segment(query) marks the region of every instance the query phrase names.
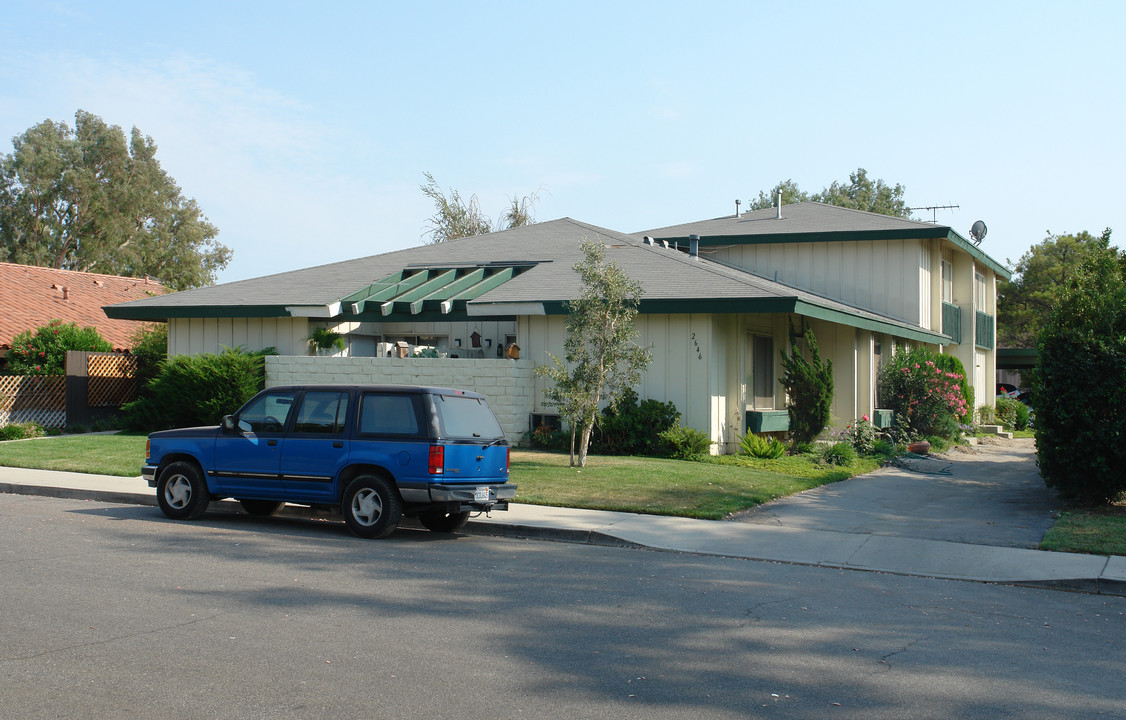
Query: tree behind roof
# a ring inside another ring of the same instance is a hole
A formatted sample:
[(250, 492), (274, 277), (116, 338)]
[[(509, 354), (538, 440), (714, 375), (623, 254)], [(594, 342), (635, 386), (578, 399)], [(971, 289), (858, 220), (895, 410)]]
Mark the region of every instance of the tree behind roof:
[(847, 184), (836, 181), (818, 193), (805, 193), (791, 178), (780, 182), (769, 192), (760, 191), (758, 197), (750, 200), (748, 210), (757, 210), (775, 206), (779, 192), (781, 192), (783, 205), (807, 201), (815, 201), (838, 206), (910, 219), (911, 213), (904, 199), (905, 187), (899, 183), (891, 187), (881, 179), (871, 180), (863, 167), (854, 172), (850, 174)]
[(74, 128), (46, 119), (13, 139), (13, 152), (0, 157), (0, 261), (135, 277), (152, 276), (174, 291), (213, 284), (217, 271), (227, 266), (232, 252), (214, 240), (218, 231), (203, 215), (195, 200), (184, 197), (173, 179), (159, 165), (154, 141), (134, 127), (128, 142), (121, 127), (108, 125), (99, 116), (80, 110), (76, 114)]

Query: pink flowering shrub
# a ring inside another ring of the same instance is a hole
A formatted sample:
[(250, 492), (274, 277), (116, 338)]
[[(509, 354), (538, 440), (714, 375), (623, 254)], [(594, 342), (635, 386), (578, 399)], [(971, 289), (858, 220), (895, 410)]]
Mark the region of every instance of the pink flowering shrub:
[(897, 348), (890, 362), (886, 363), (880, 374), (880, 386), (884, 401), (894, 412), (896, 427), (909, 439), (934, 436), (952, 439), (959, 433), (958, 420), (966, 416), (971, 409), (967, 404), (963, 390), (965, 378), (962, 374), (945, 370), (936, 363), (936, 354), (924, 347), (908, 350)]

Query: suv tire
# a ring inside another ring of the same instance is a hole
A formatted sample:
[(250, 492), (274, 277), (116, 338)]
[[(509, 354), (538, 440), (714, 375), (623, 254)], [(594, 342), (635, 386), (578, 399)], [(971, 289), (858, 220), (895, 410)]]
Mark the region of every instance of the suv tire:
[(462, 529), (466, 524), (469, 518), (470, 512), (462, 512), (450, 513), (439, 510), (422, 512), (419, 516), (419, 520), (423, 526), (432, 531), (444, 533), (452, 533)]
[(277, 512), (284, 504), (283, 502), (257, 499), (240, 499), (239, 502), (242, 507), (248, 514), (256, 516), (270, 516)]
[(352, 533), (362, 538), (381, 538), (390, 535), (397, 527), (402, 516), (402, 501), (396, 489), (387, 479), (364, 474), (356, 478), (346, 489), (342, 498), (341, 509), (347, 526)]
[(178, 461), (169, 464), (160, 475), (157, 488), (158, 503), (163, 513), (169, 518), (192, 520), (200, 518), (206, 510), (210, 501), (210, 495), (200, 470), (195, 464), (187, 461)]

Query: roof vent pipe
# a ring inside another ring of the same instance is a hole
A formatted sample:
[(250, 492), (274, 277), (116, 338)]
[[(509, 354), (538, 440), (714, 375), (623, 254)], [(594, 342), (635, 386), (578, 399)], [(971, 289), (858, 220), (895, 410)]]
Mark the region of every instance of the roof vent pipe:
[(693, 258), (698, 258), (699, 242), (699, 236), (695, 234), (691, 234), (689, 237), (690, 246), (689, 244), (689, 256)]
[(779, 189), (777, 197), (777, 213), (776, 218), (781, 220), (782, 216), (782, 193)]
[(741, 217), (741, 208), (740, 210), (741, 203), (741, 199), (735, 199), (735, 206), (736, 210), (735, 215), (736, 219)]

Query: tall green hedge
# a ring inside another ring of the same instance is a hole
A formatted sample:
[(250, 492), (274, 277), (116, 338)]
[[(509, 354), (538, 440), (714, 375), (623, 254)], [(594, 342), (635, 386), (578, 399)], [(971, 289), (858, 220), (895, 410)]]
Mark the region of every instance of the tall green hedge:
[(264, 387), (264, 353), (251, 353), (238, 349), (225, 348), (222, 353), (174, 357), (161, 364), (159, 374), (146, 386), (141, 397), (122, 408), (128, 429), (148, 432), (171, 428), (218, 424), (223, 415), (232, 413)]
[(1093, 505), (1114, 501), (1126, 492), (1126, 311), (1126, 280), (1123, 267), (1111, 253), (1086, 260), (1060, 295), (1039, 337), (1039, 367), (1033, 381), (1033, 404), (1039, 468), (1048, 486), (1058, 489), (1062, 497)]

